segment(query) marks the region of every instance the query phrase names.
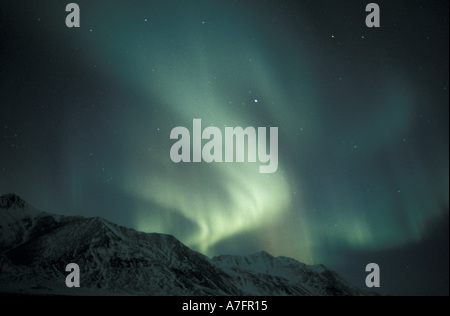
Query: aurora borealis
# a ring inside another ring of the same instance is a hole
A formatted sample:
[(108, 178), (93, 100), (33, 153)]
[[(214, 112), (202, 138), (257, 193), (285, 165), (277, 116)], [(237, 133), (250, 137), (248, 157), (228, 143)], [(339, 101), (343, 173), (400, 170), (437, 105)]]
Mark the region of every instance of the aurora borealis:
[[(264, 250), (276, 256), (288, 256), (309, 264), (323, 263), (351, 277), (352, 271), (360, 269), (363, 277), (365, 264), (376, 261), (389, 278), (382, 281), (381, 293), (396, 294), (448, 293), (448, 217), (449, 193), (448, 107), (448, 1), (377, 1), (381, 9), (381, 28), (366, 28), (364, 8), (369, 1), (218, 1), (76, 1), (81, 11), (81, 27), (69, 29), (64, 24), (67, 13), (63, 1), (38, 0), (30, 2), (5, 0), (0, 4), (1, 40), (0, 193), (17, 193), (31, 204), (46, 211), (70, 215), (101, 216), (116, 223), (142, 231), (171, 234), (191, 248), (209, 256), (221, 254), (248, 254)], [(201, 119), (203, 127), (214, 126), (222, 130), (229, 126), (278, 127), (278, 170), (274, 173), (259, 173), (260, 162), (206, 163), (174, 163), (170, 158), (171, 130), (180, 125), (192, 130), (193, 119)], [(442, 284), (437, 284), (438, 274), (444, 274)], [(413, 280), (420, 270), (424, 277)]]

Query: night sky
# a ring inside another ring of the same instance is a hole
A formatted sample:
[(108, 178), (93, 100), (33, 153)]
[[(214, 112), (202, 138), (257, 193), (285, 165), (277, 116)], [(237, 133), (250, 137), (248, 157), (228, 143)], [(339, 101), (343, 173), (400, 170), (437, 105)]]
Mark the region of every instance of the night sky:
[[(99, 216), (136, 230), (172, 234), (191, 248), (209, 256), (224, 254), (250, 254), (264, 250), (275, 256), (288, 256), (308, 264), (325, 264), (356, 285), (364, 289), (367, 263), (378, 263), (382, 272), (379, 293), (397, 295), (449, 295), (449, 36), (449, 1), (377, 1), (381, 11), (381, 28), (368, 28), (365, 23), (367, 1), (259, 0), (76, 1), (81, 11), (80, 29), (65, 27), (67, 2), (52, 0), (18, 1), (8, 0), (0, 2), (0, 194), (16, 193), (40, 210), (67, 215)], [(170, 159), (171, 129), (181, 125), (191, 130), (194, 118), (202, 119), (202, 127), (278, 127), (278, 171), (270, 174), (258, 173), (260, 163), (175, 163)]]

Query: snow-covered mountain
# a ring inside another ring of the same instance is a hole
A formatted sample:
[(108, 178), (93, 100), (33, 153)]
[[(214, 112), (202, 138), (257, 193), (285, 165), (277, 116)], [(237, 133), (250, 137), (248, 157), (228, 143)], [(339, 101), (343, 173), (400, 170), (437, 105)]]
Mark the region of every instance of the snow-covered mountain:
[[(292, 259), (284, 257), (274, 257), (264, 252), (248, 256), (219, 256), (211, 259), (188, 248), (171, 235), (139, 232), (129, 228), (122, 227), (98, 217), (89, 218), (51, 214), (40, 211), (30, 206), (18, 196), (11, 194), (0, 196), (0, 292), (35, 294), (78, 295), (234, 295), (371, 295), (350, 285), (334, 272), (321, 265), (309, 266)], [(68, 274), (64, 269), (68, 263), (76, 263), (80, 268), (80, 288), (67, 288), (65, 281)]]

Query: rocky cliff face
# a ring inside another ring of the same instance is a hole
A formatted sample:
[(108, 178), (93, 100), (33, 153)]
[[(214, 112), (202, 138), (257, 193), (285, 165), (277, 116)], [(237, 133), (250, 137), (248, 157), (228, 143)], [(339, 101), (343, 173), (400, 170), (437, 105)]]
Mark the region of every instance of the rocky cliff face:
[[(33, 208), (16, 195), (5, 195), (0, 197), (0, 292), (37, 294), (78, 295), (230, 295), (236, 296), (245, 295), (364, 295), (368, 294), (352, 286), (339, 277), (336, 273), (323, 266), (308, 266), (293, 259), (282, 257), (274, 257), (264, 252), (248, 256), (221, 256), (211, 259), (188, 248), (172, 236), (154, 233), (150, 234), (119, 226), (99, 217), (91, 218), (64, 216), (42, 212)], [(68, 288), (65, 283), (66, 277), (65, 266), (70, 263), (76, 263), (80, 268), (80, 288)]]

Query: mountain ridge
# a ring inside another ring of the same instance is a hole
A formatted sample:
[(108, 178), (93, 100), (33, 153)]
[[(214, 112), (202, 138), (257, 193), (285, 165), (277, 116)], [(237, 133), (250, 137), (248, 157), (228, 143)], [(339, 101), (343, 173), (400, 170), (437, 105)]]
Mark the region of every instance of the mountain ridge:
[[(274, 257), (264, 251), (247, 256), (222, 255), (211, 258), (190, 249), (172, 235), (139, 232), (131, 228), (121, 226), (99, 217), (67, 216), (43, 212), (32, 207), (17, 195), (9, 194), (0, 197), (0, 293), (82, 295), (228, 295), (232, 296), (253, 295), (373, 295), (349, 284), (333, 271), (322, 265), (309, 266), (294, 259), (285, 257)], [(80, 266), (80, 288), (67, 288), (65, 284), (66, 273), (65, 266), (73, 262)]]

